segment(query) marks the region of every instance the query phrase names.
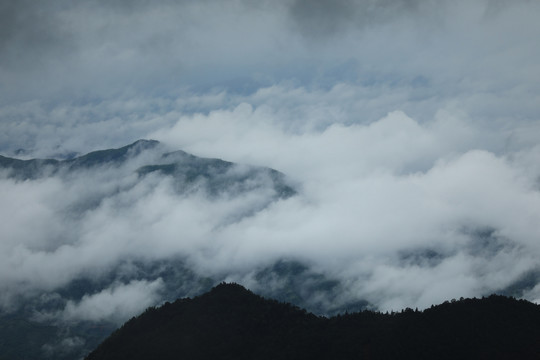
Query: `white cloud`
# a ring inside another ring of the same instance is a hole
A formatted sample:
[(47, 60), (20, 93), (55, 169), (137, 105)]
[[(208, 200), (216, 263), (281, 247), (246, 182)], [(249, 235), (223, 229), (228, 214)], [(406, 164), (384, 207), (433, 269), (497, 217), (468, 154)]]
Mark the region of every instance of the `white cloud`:
[(151, 282), (143, 280), (141, 281), (132, 281), (127, 284), (114, 284), (109, 288), (103, 290), (96, 294), (86, 295), (78, 302), (72, 301), (68, 301), (61, 315), (65, 321), (77, 321), (81, 320), (122, 322), (130, 317), (138, 314), (148, 307), (154, 305), (159, 299), (159, 292), (163, 287), (163, 281), (160, 279)]

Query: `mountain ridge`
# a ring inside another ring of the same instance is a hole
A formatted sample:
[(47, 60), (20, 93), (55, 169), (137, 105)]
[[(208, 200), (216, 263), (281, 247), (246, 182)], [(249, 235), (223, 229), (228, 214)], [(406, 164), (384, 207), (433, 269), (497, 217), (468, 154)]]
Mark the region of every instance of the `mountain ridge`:
[(76, 170), (82, 168), (89, 168), (107, 163), (119, 163), (126, 160), (131, 155), (138, 155), (141, 151), (150, 149), (157, 146), (159, 142), (155, 140), (148, 140), (140, 139), (128, 145), (118, 148), (93, 151), (83, 155), (68, 159), (60, 160), (52, 158), (36, 158), (24, 160), (0, 155), (0, 168), (12, 170), (9, 177), (19, 180), (32, 180), (41, 177), (45, 177), (57, 174), (63, 167), (68, 171)]
[(149, 308), (143, 314), (128, 321), (88, 355), (87, 360), (121, 359), (175, 359), (179, 356), (192, 359), (354, 359), (358, 358), (373, 359), (399, 358), (403, 359), (454, 358), (507, 359), (537, 359), (540, 354), (540, 305), (495, 294), (486, 298), (453, 300), (421, 311), (408, 309), (388, 314), (366, 311), (327, 318), (314, 315), (292, 305), (263, 298), (237, 284), (222, 283), (207, 293), (194, 298), (184, 298), (157, 308)]
[(54, 159), (33, 159), (23, 160), (0, 155), (0, 169), (6, 170), (7, 177), (20, 181), (33, 180), (40, 178), (73, 173), (79, 170), (90, 169), (98, 167), (117, 167), (147, 151), (155, 151), (151, 159), (144, 159), (143, 163), (137, 165), (134, 171), (139, 177), (158, 172), (167, 176), (172, 176), (177, 179), (176, 189), (181, 192), (185, 190), (187, 185), (202, 183), (210, 195), (218, 195), (225, 192), (241, 193), (270, 185), (275, 190), (277, 198), (286, 198), (296, 194), (296, 190), (287, 183), (285, 175), (277, 170), (261, 166), (241, 165), (216, 158), (199, 157), (181, 150), (166, 152), (159, 141), (153, 140), (140, 139), (128, 145), (118, 148), (93, 151), (86, 154), (69, 159), (62, 160)]

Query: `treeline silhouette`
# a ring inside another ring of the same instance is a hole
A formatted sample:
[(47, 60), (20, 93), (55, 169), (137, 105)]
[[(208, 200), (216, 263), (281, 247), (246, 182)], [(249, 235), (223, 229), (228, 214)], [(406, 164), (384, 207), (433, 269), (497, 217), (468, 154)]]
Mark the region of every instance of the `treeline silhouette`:
[(236, 284), (220, 284), (204, 295), (191, 299), (181, 299), (157, 308), (149, 308), (141, 315), (130, 320), (115, 332), (88, 356), (86, 360), (125, 359), (317, 359), (540, 359), (540, 306), (526, 301), (495, 295), (486, 298), (453, 300), (422, 311), (408, 309), (395, 313), (382, 313), (367, 311), (328, 318), (316, 316), (292, 305), (262, 298)]

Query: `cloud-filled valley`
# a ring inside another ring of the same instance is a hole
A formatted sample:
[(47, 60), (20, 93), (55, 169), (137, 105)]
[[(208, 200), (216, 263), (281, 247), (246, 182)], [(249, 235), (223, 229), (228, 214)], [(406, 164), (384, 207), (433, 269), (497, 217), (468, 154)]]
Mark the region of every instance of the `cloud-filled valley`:
[[(180, 194), (174, 180), (183, 176), (177, 172), (172, 176), (151, 172), (142, 177), (136, 170), (147, 164), (160, 164), (159, 156), (145, 151), (120, 166), (108, 164), (68, 171), (64, 174), (24, 181), (8, 178), (2, 179), (4, 228), (3, 275), (4, 296), (32, 291), (52, 291), (81, 276), (100, 276), (125, 261), (155, 261), (180, 257), (199, 275), (250, 282), (254, 271), (281, 259), (303, 261), (318, 271), (348, 284), (349, 295), (385, 309), (413, 306), (425, 307), (452, 297), (477, 296), (505, 289), (537, 269), (539, 209), (538, 171), (530, 161), (536, 158), (538, 147), (508, 157), (472, 148), (448, 153), (444, 137), (436, 125), (422, 126), (401, 112), (395, 112), (369, 125), (333, 125), (318, 133), (285, 135), (277, 128), (265, 128), (258, 134), (250, 127), (245, 139), (236, 139), (251, 152), (230, 156), (251, 160), (257, 155), (273, 157), (298, 189), (294, 196), (278, 198), (268, 173), (251, 176), (246, 191), (237, 192), (234, 186), (225, 187), (215, 196), (208, 189), (208, 180), (199, 177)], [(250, 106), (242, 105), (227, 115), (215, 114), (195, 119), (180, 120), (165, 138), (177, 138), (176, 129), (182, 125), (182, 136), (196, 138), (190, 131), (190, 122), (210, 122), (206, 128), (215, 130), (215, 138), (201, 141), (212, 149), (221, 146), (225, 153), (235, 140), (227, 138), (227, 128), (242, 126), (242, 110), (245, 117), (253, 116)], [(537, 297), (533, 289), (525, 288), (519, 296)], [(227, 172), (248, 173), (244, 166), (236, 165)], [(232, 136), (243, 136), (240, 129), (231, 132)]]
[[(0, 310), (3, 315), (23, 311), (36, 322), (70, 325), (88, 322), (120, 324), (128, 318), (166, 300), (195, 295), (221, 281), (235, 281), (261, 293), (294, 302), (322, 314), (365, 307), (385, 311), (428, 306), (454, 298), (501, 293), (540, 302), (540, 89), (538, 4), (530, 1), (359, 1), (197, 2), (93, 1), (80, 3), (52, 0), (45, 3), (5, 1), (0, 5), (0, 212)], [(75, 333), (60, 337), (79, 348), (85, 344)]]

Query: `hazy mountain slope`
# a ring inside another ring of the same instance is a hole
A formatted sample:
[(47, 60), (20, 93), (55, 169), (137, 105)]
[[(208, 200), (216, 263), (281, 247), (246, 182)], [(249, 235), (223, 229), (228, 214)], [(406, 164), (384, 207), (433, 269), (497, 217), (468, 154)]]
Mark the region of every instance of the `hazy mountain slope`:
[(76, 158), (63, 161), (63, 164), (67, 165), (72, 170), (83, 167), (101, 166), (105, 164), (119, 164), (148, 150), (157, 148), (159, 146), (159, 142), (155, 140), (139, 140), (131, 144), (120, 148), (95, 151)]
[(265, 188), (275, 189), (277, 197), (288, 197), (295, 194), (295, 190), (288, 185), (283, 174), (275, 170), (263, 167), (240, 165), (218, 159), (213, 159), (197, 157), (182, 151), (166, 152), (164, 147), (158, 141), (152, 140), (139, 140), (131, 144), (120, 148), (95, 151), (72, 159), (63, 160), (49, 159), (37, 159), (23, 160), (0, 156), (0, 169), (4, 169), (8, 177), (18, 180), (31, 180), (43, 177), (71, 174), (80, 170), (87, 170), (99, 167), (120, 167), (144, 153), (147, 156), (134, 163), (136, 167), (135, 172), (140, 176), (158, 172), (163, 175), (174, 177), (177, 190), (182, 192), (190, 189), (203, 187), (211, 196), (226, 193), (238, 194)]
[(40, 159), (22, 160), (6, 157), (0, 155), (0, 168), (5, 169), (8, 173), (9, 177), (21, 180), (34, 179), (48, 172), (49, 174), (56, 173), (60, 161), (52, 159)]
[(96, 151), (71, 159), (62, 160), (50, 159), (37, 159), (23, 160), (0, 156), (0, 168), (7, 169), (9, 177), (21, 180), (30, 180), (42, 177), (56, 175), (60, 170), (71, 171), (77, 170), (83, 168), (88, 168), (100, 166), (120, 165), (122, 163), (146, 150), (149, 150), (158, 146), (160, 142), (153, 140), (139, 140), (131, 144), (120, 148)]
[(290, 186), (286, 185), (285, 178), (283, 174), (275, 170), (263, 167), (245, 166), (239, 166), (231, 162), (224, 161), (220, 159), (200, 158), (182, 151), (177, 151), (165, 154), (158, 160), (159, 164), (149, 165), (143, 166), (137, 169), (137, 173), (142, 176), (152, 173), (158, 172), (164, 175), (173, 176), (177, 182), (177, 188), (181, 188), (193, 183), (200, 182), (204, 183), (210, 194), (215, 195), (226, 192), (236, 194), (257, 189), (261, 189), (265, 182), (257, 180), (265, 176), (267, 185), (271, 185), (276, 191), (277, 197), (286, 197), (294, 195), (295, 191)]
[(148, 310), (140, 316), (129, 321), (99, 346), (87, 359), (175, 359), (179, 358), (200, 359), (379, 359), (397, 358), (424, 359), (442, 358), (513, 359), (536, 359), (540, 354), (540, 306), (500, 296), (449, 302), (420, 312), (409, 309), (395, 314), (364, 312), (329, 318), (318, 317), (293, 306), (262, 298), (236, 284), (221, 284), (208, 293), (193, 299), (184, 299)]
[[(96, 151), (67, 160), (45, 159), (22, 160), (0, 156), (0, 181), (14, 188), (24, 188), (30, 202), (26, 208), (18, 205), (24, 196), (17, 196), (11, 203), (13, 208), (23, 211), (22, 216), (37, 207), (61, 220), (55, 225), (52, 220), (42, 224), (28, 223), (23, 230), (36, 228), (37, 232), (28, 237), (20, 237), (20, 227), (12, 226), (13, 232), (3, 231), (2, 242), (14, 242), (23, 251), (42, 259), (53, 258), (81, 246), (93, 247), (102, 236), (90, 235), (85, 246), (83, 238), (101, 226), (90, 226), (97, 213), (110, 211), (108, 217), (132, 213), (136, 200), (160, 190), (164, 191), (163, 199), (170, 200), (169, 210), (187, 203), (190, 208), (192, 199), (203, 199), (211, 206), (217, 202), (228, 204), (240, 196), (249, 199), (227, 221), (236, 221), (260, 211), (278, 199), (292, 196), (295, 192), (283, 174), (268, 168), (236, 164), (218, 159), (201, 158), (181, 151), (172, 152), (159, 142), (151, 140), (140, 140), (121, 148)], [(203, 274), (197, 274), (187, 267), (184, 261), (188, 253), (179, 251), (147, 257), (144, 253), (129, 253), (129, 246), (123, 247), (114, 256), (110, 258), (111, 247), (120, 235), (115, 235), (110, 242), (105, 241), (96, 251), (96, 258), (86, 264), (76, 259), (75, 267), (68, 267), (53, 275), (31, 273), (26, 281), (19, 280), (19, 271), (9, 269), (4, 274), (0, 299), (0, 358), (6, 356), (11, 359), (42, 358), (72, 359), (83, 356), (121, 323), (147, 306), (186, 296), (193, 296), (208, 290), (223, 278), (212, 279)], [(135, 307), (126, 309), (115, 309), (117, 298), (130, 295)], [(177, 228), (173, 235), (180, 248), (183, 229)], [(138, 303), (130, 292), (135, 292), (145, 299), (146, 303)], [(52, 269), (67, 262), (51, 260)], [(47, 196), (52, 202), (40, 203), (40, 196)], [(51, 237), (47, 235), (47, 229), (57, 229)], [(93, 304), (103, 301), (111, 305), (111, 307)], [(136, 222), (140, 215), (134, 215), (129, 226)], [(77, 311), (81, 306), (86, 308), (86, 312)], [(140, 211), (150, 211), (145, 205)], [(162, 211), (162, 206), (156, 206), (156, 211)], [(39, 194), (28, 190), (40, 189)], [(101, 263), (104, 258), (111, 261)]]
[(27, 317), (17, 313), (15, 314), (8, 314), (0, 315), (0, 359), (34, 359), (42, 357), (42, 347), (45, 343), (54, 341), (56, 334), (56, 329), (53, 325), (36, 323), (29, 321)]

